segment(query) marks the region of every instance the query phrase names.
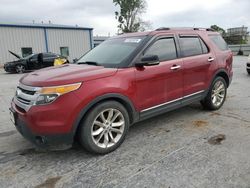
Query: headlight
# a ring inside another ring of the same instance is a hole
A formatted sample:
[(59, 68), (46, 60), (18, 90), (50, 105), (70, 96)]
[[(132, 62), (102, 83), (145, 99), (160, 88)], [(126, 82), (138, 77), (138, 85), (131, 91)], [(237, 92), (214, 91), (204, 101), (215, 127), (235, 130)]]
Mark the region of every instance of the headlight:
[(52, 102), (57, 99), (59, 95), (57, 94), (45, 94), (47, 95), (42, 94), (40, 95), (39, 95), (37, 99), (35, 104), (38, 105), (47, 104)]
[(43, 87), (38, 91), (37, 92), (38, 96), (36, 100), (35, 105), (47, 104), (52, 102), (54, 101), (60, 96), (64, 94), (68, 93), (72, 91), (74, 91), (80, 88), (81, 84), (82, 83), (74, 83), (76, 84), (63, 85), (59, 86), (47, 87)]

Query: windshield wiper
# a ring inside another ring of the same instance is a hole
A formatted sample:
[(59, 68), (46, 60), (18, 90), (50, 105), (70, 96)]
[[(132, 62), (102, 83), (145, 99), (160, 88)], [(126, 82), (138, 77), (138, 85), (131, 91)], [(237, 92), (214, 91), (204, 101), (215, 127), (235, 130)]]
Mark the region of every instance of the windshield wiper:
[(101, 66), (101, 65), (96, 62), (90, 61), (86, 61), (84, 62), (79, 62), (76, 64), (86, 64), (90, 65)]

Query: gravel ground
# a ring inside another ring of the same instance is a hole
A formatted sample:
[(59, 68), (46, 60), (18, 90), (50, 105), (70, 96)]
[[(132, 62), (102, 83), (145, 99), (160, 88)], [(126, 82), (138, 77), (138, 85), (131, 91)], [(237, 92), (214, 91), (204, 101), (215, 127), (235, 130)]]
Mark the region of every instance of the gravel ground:
[(7, 74), (0, 69), (0, 187), (72, 187), (153, 187), (169, 187), (173, 188), (182, 187), (217, 187), (238, 187), (250, 187), (250, 118), (249, 114), (250, 108), (250, 89), (249, 82), (250, 78), (247, 74), (245, 68), (246, 57), (236, 57), (234, 59), (234, 76), (233, 81), (228, 91), (227, 99), (223, 107), (219, 110), (214, 112), (204, 111), (198, 103), (174, 111), (136, 124), (130, 128), (130, 131), (124, 143), (115, 152), (102, 156), (91, 155), (86, 152), (78, 145), (74, 145), (71, 149), (64, 151), (39, 152), (17, 132), (9, 119), (8, 108), (16, 86), (21, 75)]

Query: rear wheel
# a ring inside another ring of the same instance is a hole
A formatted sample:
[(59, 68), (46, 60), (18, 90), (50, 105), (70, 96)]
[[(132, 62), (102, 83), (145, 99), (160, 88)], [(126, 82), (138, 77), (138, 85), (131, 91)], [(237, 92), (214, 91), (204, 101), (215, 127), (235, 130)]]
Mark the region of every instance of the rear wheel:
[(201, 103), (206, 109), (212, 110), (216, 110), (220, 108), (223, 104), (226, 98), (227, 90), (227, 85), (224, 79), (225, 78), (220, 77), (216, 77), (213, 82), (206, 97)]
[(80, 142), (85, 149), (93, 153), (101, 154), (105, 154), (115, 150), (118, 146), (119, 147), (124, 140), (129, 127), (129, 117), (127, 112), (125, 108), (119, 103), (115, 101), (108, 101), (100, 104), (95, 107), (87, 114), (86, 118), (82, 121), (79, 137)]
[(19, 73), (20, 74), (25, 72), (25, 66), (23, 65), (16, 65), (16, 68), (15, 66), (16, 73)]

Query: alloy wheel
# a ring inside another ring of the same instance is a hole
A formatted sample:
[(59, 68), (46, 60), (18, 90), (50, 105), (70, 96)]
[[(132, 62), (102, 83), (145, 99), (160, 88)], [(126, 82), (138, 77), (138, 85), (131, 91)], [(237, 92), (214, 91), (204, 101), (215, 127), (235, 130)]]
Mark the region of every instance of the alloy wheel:
[(217, 81), (214, 85), (214, 86), (212, 90), (212, 95), (211, 97), (213, 105), (217, 106), (216, 107), (220, 106), (223, 102), (225, 97), (226, 89), (224, 83), (221, 80)]
[(25, 69), (26, 68), (22, 65), (17, 65), (16, 68), (16, 72), (19, 73), (24, 73)]
[(125, 120), (123, 115), (119, 110), (111, 108), (104, 110), (96, 116), (96, 117), (92, 125), (91, 131), (91, 135), (94, 142), (98, 147), (103, 148), (108, 148), (114, 146), (121, 138), (124, 132), (125, 124)]

